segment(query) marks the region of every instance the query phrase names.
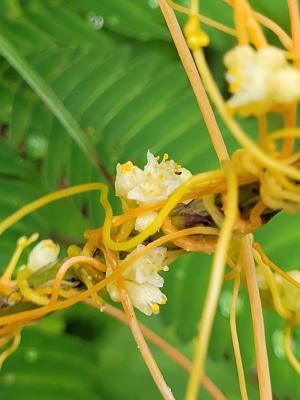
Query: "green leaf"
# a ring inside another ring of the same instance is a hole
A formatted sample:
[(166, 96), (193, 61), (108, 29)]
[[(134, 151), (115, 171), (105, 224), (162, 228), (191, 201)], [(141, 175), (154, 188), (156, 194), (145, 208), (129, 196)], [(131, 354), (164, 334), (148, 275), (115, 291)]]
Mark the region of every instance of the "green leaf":
[(93, 400), (101, 398), (95, 389), (95, 385), (97, 377), (97, 361), (91, 346), (75, 337), (49, 334), (43, 332), (32, 328), (26, 328), (22, 335), (22, 343), (18, 351), (8, 359), (3, 368), (0, 379), (1, 395), (3, 398), (12, 399), (18, 398), (36, 400), (43, 398), (48, 400), (53, 399), (64, 400), (73, 399), (79, 400), (86, 398)]
[(39, 75), (4, 36), (0, 34), (0, 52), (8, 61), (20, 74), (23, 78), (41, 98), (50, 109), (65, 128), (70, 135), (82, 149), (93, 165), (98, 166), (97, 156), (92, 144), (85, 134), (81, 129), (79, 125), (70, 112), (66, 109), (64, 105), (54, 92)]

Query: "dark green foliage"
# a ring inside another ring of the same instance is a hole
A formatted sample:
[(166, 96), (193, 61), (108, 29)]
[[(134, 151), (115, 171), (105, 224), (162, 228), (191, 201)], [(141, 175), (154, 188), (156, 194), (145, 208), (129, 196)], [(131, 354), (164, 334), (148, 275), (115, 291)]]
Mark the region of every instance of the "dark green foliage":
[[(21, 206), (41, 195), (65, 186), (94, 181), (105, 181), (103, 174), (91, 162), (91, 149), (96, 152), (100, 163), (113, 176), (116, 163), (129, 160), (143, 165), (148, 148), (157, 153), (168, 152), (171, 157), (195, 173), (219, 167), (203, 121), (167, 30), (154, 0), (123, 1), (101, 0), (35, 0), (27, 1), (7, 0), (0, 3), (1, 34), (44, 82), (41, 89), (56, 96), (80, 126), (84, 145), (78, 146), (71, 129), (66, 130), (36, 92), (32, 90), (5, 58), (0, 59), (0, 219), (4, 218)], [(6, 364), (0, 377), (0, 399), (60, 400), (107, 399), (158, 399), (159, 395), (152, 382), (127, 328), (99, 313), (82, 306), (48, 317), (38, 326), (25, 328), (21, 348)], [(192, 354), (193, 342), (210, 272), (211, 256), (187, 255), (175, 263), (165, 275), (168, 302), (158, 317), (143, 320), (188, 355)], [(5, 265), (19, 236), (39, 231), (44, 239), (50, 236), (63, 244), (82, 243), (84, 229), (97, 227), (101, 223), (103, 214), (96, 193), (62, 201), (37, 212), (20, 222), (1, 238), (0, 251), (1, 266)], [(229, 329), (229, 321), (219, 309), (210, 348), (207, 372), (232, 400), (240, 398)], [(298, 267), (299, 258), (296, 252), (299, 233), (299, 216), (278, 215), (256, 235), (268, 254), (287, 268)], [(299, 380), (286, 361), (275, 356), (272, 340), (275, 331), (283, 328), (276, 316), (266, 313), (266, 326), (274, 391), (278, 399), (298, 399), (300, 395)], [(254, 359), (249, 308), (243, 292), (243, 304), (238, 319), (239, 333), (251, 400), (259, 397), (253, 373)], [(208, 61), (220, 87), (225, 90), (222, 60), (223, 53), (234, 44), (234, 39), (207, 27), (212, 46), (207, 52)], [(159, 352), (154, 351), (159, 363), (177, 398), (183, 398), (187, 374)], [(202, 13), (231, 25), (230, 8), (221, 2), (202, 0)], [(282, 26), (287, 26), (285, 1), (272, 2), (272, 12)], [(226, 143), (231, 151), (237, 147), (227, 130), (220, 121)], [(262, 11), (271, 11), (267, 0), (257, 0), (252, 2)], [(250, 119), (244, 122), (245, 129), (252, 134), (256, 123)], [(222, 300), (230, 289), (230, 285), (225, 285)], [(117, 202), (112, 201), (117, 211)]]

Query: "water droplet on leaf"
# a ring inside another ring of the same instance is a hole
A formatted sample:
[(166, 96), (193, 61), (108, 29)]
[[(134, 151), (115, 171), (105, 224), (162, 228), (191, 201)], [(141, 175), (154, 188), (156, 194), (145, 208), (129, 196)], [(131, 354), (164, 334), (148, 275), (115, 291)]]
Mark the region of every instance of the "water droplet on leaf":
[(92, 11), (90, 11), (87, 15), (87, 19), (90, 26), (91, 26), (96, 30), (100, 30), (103, 28), (104, 24), (104, 20), (103, 16), (99, 15)]
[(24, 355), (25, 362), (26, 361), (30, 363), (37, 361), (39, 357), (39, 355), (38, 351), (34, 348), (31, 348), (27, 349)]
[(39, 134), (31, 134), (26, 138), (25, 145), (25, 151), (29, 157), (34, 158), (32, 159), (39, 160), (45, 158), (46, 154), (47, 154), (48, 144), (47, 138)]

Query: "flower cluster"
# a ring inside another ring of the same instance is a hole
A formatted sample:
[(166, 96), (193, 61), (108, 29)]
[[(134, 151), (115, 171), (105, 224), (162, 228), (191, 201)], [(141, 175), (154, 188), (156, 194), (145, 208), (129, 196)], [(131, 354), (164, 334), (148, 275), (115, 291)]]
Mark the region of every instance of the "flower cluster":
[(253, 114), (258, 115), (271, 110), (276, 105), (289, 104), (300, 99), (300, 72), (287, 61), (284, 51), (272, 46), (263, 47), (257, 50), (249, 46), (237, 46), (224, 55), (224, 63), (228, 71), (225, 76), (229, 84), (229, 91), (234, 95), (228, 100), (228, 105), (231, 110), (236, 111), (245, 116)]
[(27, 266), (30, 271), (34, 272), (38, 270), (51, 263), (56, 262), (59, 254), (60, 248), (57, 244), (52, 241), (53, 240), (47, 239), (49, 240), (43, 240), (38, 243), (29, 254)]
[[(118, 164), (115, 184), (116, 194), (119, 196), (129, 200), (135, 200), (139, 205), (148, 204), (152, 204), (167, 199), (175, 189), (192, 176), (188, 170), (182, 167), (172, 160), (169, 160), (166, 154), (159, 164), (158, 159), (148, 150), (147, 157), (147, 163), (143, 170), (134, 165), (129, 161), (124, 164)], [(157, 213), (154, 212), (141, 216), (136, 219), (135, 228), (138, 231), (143, 231), (154, 219)]]
[[(168, 269), (164, 264), (167, 248), (163, 247), (158, 247), (141, 257), (126, 270), (123, 275), (125, 288), (134, 306), (146, 315), (157, 314), (159, 311), (159, 304), (166, 304), (167, 298), (160, 290), (164, 283), (164, 279), (159, 275), (159, 271)], [(112, 283), (106, 286), (109, 294), (114, 301), (120, 301), (119, 291), (117, 287), (114, 283)], [(140, 244), (131, 254), (141, 251), (145, 246)], [(110, 276), (112, 272), (111, 268), (107, 268), (106, 276)]]

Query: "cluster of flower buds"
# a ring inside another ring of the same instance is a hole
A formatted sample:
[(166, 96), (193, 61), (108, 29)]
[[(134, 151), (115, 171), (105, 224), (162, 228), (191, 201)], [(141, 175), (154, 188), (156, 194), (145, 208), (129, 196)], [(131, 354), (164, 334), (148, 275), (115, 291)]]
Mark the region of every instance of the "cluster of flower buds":
[[(190, 172), (173, 161), (168, 159), (168, 155), (166, 153), (159, 163), (159, 157), (155, 157), (149, 150), (147, 156), (147, 163), (143, 169), (136, 166), (130, 161), (123, 164), (118, 164), (115, 185), (116, 195), (126, 200), (135, 201), (137, 205), (147, 205), (156, 203), (167, 199), (174, 191), (179, 186), (192, 176)], [(129, 295), (134, 306), (146, 315), (157, 314), (159, 311), (159, 304), (166, 304), (167, 298), (160, 290), (163, 286), (164, 280), (158, 273), (169, 269), (164, 263), (168, 249), (164, 247), (158, 247), (141, 257), (128, 268), (123, 275), (124, 279), (124, 285)], [(140, 232), (147, 228), (155, 218), (157, 214), (156, 212), (150, 212), (136, 218), (135, 225), (135, 230)], [(115, 284), (110, 284), (107, 288), (109, 294), (114, 301), (120, 301), (119, 293)], [(139, 245), (131, 254), (143, 249), (144, 245)], [(109, 267), (107, 271), (107, 277), (113, 272)]]
[(256, 50), (248, 45), (246, 46), (237, 46), (227, 52), (224, 58), (224, 63), (228, 71), (225, 76), (229, 84), (229, 91), (233, 94), (227, 104), (232, 111), (238, 111), (242, 116), (253, 115), (259, 115), (271, 110), (277, 105), (290, 104), (300, 99), (300, 71), (288, 62), (284, 51), (272, 46), (267, 46)]
[[(164, 264), (167, 248), (163, 247), (157, 247), (144, 256), (141, 257), (128, 268), (123, 275), (125, 288), (134, 306), (146, 315), (157, 314), (159, 311), (159, 305), (167, 303), (167, 298), (160, 290), (163, 286), (164, 280), (158, 273), (163, 270), (165, 271), (169, 269)], [(112, 283), (107, 286), (108, 293), (114, 301), (120, 301), (119, 291), (115, 283)], [(143, 249), (145, 245), (140, 245), (130, 254), (133, 254)], [(109, 276), (112, 272), (111, 268), (108, 268), (106, 275)]]
[[(160, 164), (157, 158), (148, 150), (147, 157), (147, 163), (143, 170), (136, 166), (130, 161), (124, 164), (118, 164), (115, 185), (116, 195), (128, 200), (135, 200), (137, 204), (142, 205), (153, 204), (167, 199), (172, 194), (175, 189), (192, 176), (190, 172), (173, 161), (168, 159), (168, 155), (165, 154)], [(152, 212), (136, 218), (135, 229), (142, 232), (156, 217), (157, 213)]]

